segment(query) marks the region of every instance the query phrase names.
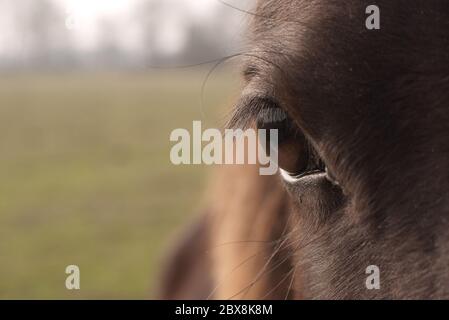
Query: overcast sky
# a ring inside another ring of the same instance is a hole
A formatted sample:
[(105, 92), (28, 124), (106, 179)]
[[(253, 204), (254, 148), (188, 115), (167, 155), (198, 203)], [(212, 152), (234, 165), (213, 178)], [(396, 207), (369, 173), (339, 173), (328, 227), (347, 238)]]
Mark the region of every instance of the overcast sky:
[[(0, 59), (6, 56), (13, 57), (25, 51), (36, 50), (39, 46), (33, 38), (33, 28), (39, 28), (40, 24), (51, 22), (51, 31), (49, 36), (59, 40), (55, 43), (69, 43), (74, 49), (82, 51), (91, 51), (97, 49), (105, 37), (105, 25), (110, 32), (106, 36), (113, 37), (114, 41), (121, 49), (133, 52), (139, 52), (144, 44), (142, 36), (142, 22), (152, 22), (149, 20), (157, 18), (157, 36), (153, 43), (169, 53), (175, 52), (180, 49), (187, 40), (186, 33), (186, 26), (189, 21), (201, 22), (205, 28), (219, 22), (219, 18), (229, 20), (222, 32), (228, 34), (235, 34), (237, 38), (241, 33), (243, 17), (242, 13), (226, 7), (217, 0), (0, 0)], [(34, 5), (34, 8), (45, 1), (50, 1), (57, 9), (58, 19), (52, 17), (50, 13), (45, 10), (38, 14), (39, 18), (23, 28), (30, 18), (25, 12)], [(160, 12), (158, 17), (141, 17), (140, 8), (153, 3), (157, 3)], [(234, 5), (247, 8), (255, 0), (226, 0)], [(234, 16), (216, 13), (224, 11), (233, 12)]]
[[(89, 47), (95, 44), (98, 36), (99, 25), (103, 20), (112, 21), (120, 28), (117, 28), (122, 35), (120, 40), (131, 47), (139, 45), (139, 29), (134, 22), (136, 11), (140, 7), (152, 0), (52, 0), (63, 8), (67, 14), (66, 23), (66, 27), (71, 30), (80, 45), (85, 47)], [(168, 50), (176, 50), (176, 48), (182, 40), (182, 25), (178, 22), (183, 19), (200, 19), (205, 21), (214, 17), (214, 13), (221, 4), (216, 0), (162, 0), (165, 7), (170, 9), (165, 11), (166, 17), (162, 19), (163, 23), (160, 27), (161, 37), (167, 39), (165, 45)]]

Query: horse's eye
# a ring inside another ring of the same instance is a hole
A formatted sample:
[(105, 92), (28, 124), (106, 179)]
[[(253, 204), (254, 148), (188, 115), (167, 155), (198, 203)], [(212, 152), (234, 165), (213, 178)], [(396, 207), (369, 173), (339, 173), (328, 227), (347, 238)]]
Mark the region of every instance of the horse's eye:
[(257, 116), (257, 127), (260, 129), (277, 129), (279, 138), (278, 143), (279, 150), (278, 159), (279, 165), (285, 178), (285, 173), (293, 179), (302, 177), (309, 174), (320, 172), (325, 172), (325, 166), (323, 162), (320, 158), (317, 153), (299, 129), (284, 111), (275, 105), (273, 105), (260, 111)]
[(312, 145), (299, 128), (288, 116), (286, 112), (282, 109), (275, 99), (270, 96), (249, 95), (245, 95), (241, 98), (231, 119), (228, 126), (233, 127), (247, 127), (255, 123), (258, 129), (278, 129), (278, 161), (281, 175), (289, 182), (294, 182), (307, 175), (315, 173), (327, 173), (328, 180), (335, 184), (338, 184), (334, 176), (326, 167), (324, 163)]

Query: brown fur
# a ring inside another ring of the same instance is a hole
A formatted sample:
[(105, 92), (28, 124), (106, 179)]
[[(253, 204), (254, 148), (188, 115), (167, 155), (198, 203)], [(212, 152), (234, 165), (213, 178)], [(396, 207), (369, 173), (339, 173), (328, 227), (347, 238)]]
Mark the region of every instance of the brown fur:
[[(283, 279), (290, 263), (282, 250), (276, 253), (278, 245), (275, 241), (279, 240), (286, 227), (285, 223), (288, 215), (288, 203), (286, 195), (276, 176), (259, 176), (257, 166), (233, 166), (223, 168), (217, 172), (213, 202), (214, 212), (214, 218), (211, 229), (214, 236), (211, 240), (211, 254), (213, 258), (213, 278), (217, 280), (214, 297), (226, 299), (231, 298), (261, 299), (282, 298), (288, 295), (285, 288), (290, 282), (289, 278)], [(267, 272), (275, 267), (277, 272)], [(281, 285), (276, 289), (276, 285), (282, 281)]]
[[(208, 211), (199, 218), (187, 231), (188, 236), (180, 240), (181, 245), (175, 249), (176, 254), (172, 255), (167, 263), (170, 268), (164, 274), (161, 298), (168, 299), (197, 298), (206, 299), (283, 299), (290, 296), (289, 287), (292, 277), (286, 276), (291, 262), (288, 258), (279, 241), (284, 231), (285, 234), (289, 207), (286, 193), (283, 189), (277, 176), (260, 176), (256, 166), (223, 166), (215, 171), (211, 185)], [(198, 272), (189, 272), (194, 268), (201, 270), (202, 276), (195, 276)], [(204, 279), (208, 279), (208, 285), (204, 285)]]

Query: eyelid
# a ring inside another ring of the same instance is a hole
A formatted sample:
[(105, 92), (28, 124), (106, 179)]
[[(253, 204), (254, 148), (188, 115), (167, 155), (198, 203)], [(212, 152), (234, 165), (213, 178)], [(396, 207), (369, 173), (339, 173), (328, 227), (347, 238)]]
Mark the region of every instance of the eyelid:
[(274, 109), (281, 110), (276, 100), (271, 96), (248, 94), (241, 97), (229, 122), (228, 123), (228, 127), (234, 127), (247, 128), (261, 117), (261, 115), (266, 115)]

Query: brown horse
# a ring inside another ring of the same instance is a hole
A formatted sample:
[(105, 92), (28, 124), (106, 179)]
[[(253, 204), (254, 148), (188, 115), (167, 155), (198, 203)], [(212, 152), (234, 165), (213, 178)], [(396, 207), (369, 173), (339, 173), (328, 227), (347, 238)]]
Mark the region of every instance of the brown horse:
[[(230, 124), (234, 126), (254, 126), (279, 129), (280, 135), (280, 166), (284, 169), (282, 176), (261, 177), (255, 168), (248, 166), (226, 167), (219, 169), (214, 196), (206, 213), (172, 259), (164, 278), (163, 298), (277, 298), (323, 298), (340, 299), (363, 298), (449, 298), (449, 7), (446, 1), (428, 0), (381, 0), (371, 1), (349, 0), (265, 0), (251, 13), (250, 48), (245, 54), (244, 77), (247, 85)], [(380, 7), (380, 29), (368, 30), (366, 8), (373, 3)], [(369, 265), (378, 268), (378, 287), (370, 288), (367, 284)], [(287, 116), (281, 120), (269, 115), (280, 111)]]

